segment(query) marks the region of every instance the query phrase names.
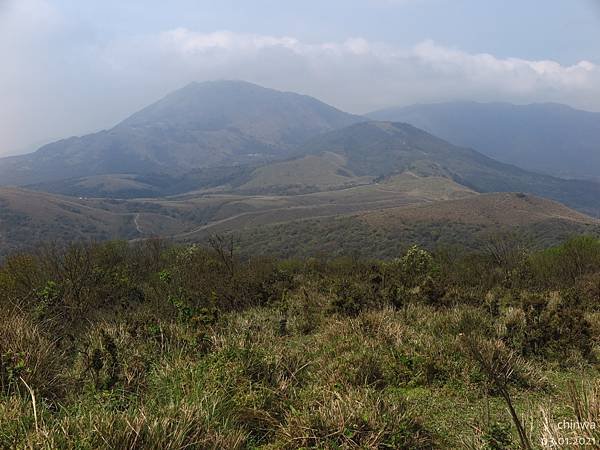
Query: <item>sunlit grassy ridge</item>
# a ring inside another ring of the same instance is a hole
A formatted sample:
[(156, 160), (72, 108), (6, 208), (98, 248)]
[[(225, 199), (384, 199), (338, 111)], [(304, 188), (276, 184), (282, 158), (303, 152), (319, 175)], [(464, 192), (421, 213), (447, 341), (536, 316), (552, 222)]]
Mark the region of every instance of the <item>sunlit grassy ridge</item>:
[(565, 432), (548, 426), (576, 418), (574, 405), (590, 420), (599, 420), (597, 387), (600, 326), (600, 243), (593, 238), (578, 238), (548, 251), (532, 253), (509, 241), (491, 241), (484, 253), (459, 254), (440, 251), (432, 254), (415, 247), (393, 260), (319, 259), (275, 261), (264, 258), (240, 261), (226, 239), (213, 238), (211, 248), (169, 247), (155, 240), (132, 246), (122, 243), (73, 246), (67, 249), (43, 247), (36, 254), (11, 256), (0, 269), (0, 308), (3, 326), (0, 332), (0, 448), (51, 448), (508, 448), (521, 446), (516, 425), (507, 410), (506, 391), (533, 448), (538, 446), (542, 437)]

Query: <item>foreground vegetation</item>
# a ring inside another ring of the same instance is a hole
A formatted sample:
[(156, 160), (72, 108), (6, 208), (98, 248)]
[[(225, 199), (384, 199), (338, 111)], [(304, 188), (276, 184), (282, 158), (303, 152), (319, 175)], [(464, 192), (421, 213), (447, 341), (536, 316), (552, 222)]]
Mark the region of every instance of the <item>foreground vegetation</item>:
[(209, 248), (169, 246), (157, 240), (131, 246), (120, 242), (40, 248), (36, 253), (11, 256), (0, 267), (0, 448), (146, 448), (413, 448), (536, 448), (574, 438), (600, 441), (597, 429), (565, 430), (561, 421), (600, 422), (600, 387), (597, 362), (600, 355), (600, 241), (583, 236), (546, 251), (528, 252), (508, 239), (490, 241), (483, 252), (469, 253), (442, 249), (432, 254), (412, 246), (395, 259), (380, 261), (360, 259), (239, 260), (231, 243), (216, 237)]

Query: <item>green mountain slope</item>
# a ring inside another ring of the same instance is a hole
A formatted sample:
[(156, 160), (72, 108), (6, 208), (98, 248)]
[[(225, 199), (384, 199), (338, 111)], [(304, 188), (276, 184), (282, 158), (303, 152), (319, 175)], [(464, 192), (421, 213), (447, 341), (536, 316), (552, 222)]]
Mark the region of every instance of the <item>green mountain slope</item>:
[(394, 177), (408, 172), (418, 177), (443, 178), (476, 192), (525, 192), (555, 200), (591, 215), (600, 215), (600, 184), (590, 181), (568, 180), (527, 171), (511, 165), (501, 163), (469, 148), (458, 147), (408, 124), (385, 122), (363, 122), (322, 134), (297, 147), (294, 158), (255, 166), (244, 166), (198, 169), (182, 176), (164, 175), (117, 175), (70, 180), (38, 185), (37, 189), (78, 196), (130, 197), (135, 196), (149, 197), (180, 194), (190, 191), (201, 193), (214, 192), (226, 192), (244, 195), (253, 194), (294, 194), (342, 189), (359, 185), (390, 183)]
[(488, 235), (502, 231), (516, 229), (540, 246), (554, 244), (573, 234), (600, 232), (598, 221), (555, 202), (522, 194), (477, 194), (443, 177), (420, 177), (406, 171), (379, 183), (338, 190), (291, 196), (222, 194), (196, 196), (192, 195), (169, 199), (123, 200), (78, 199), (12, 188), (0, 188), (0, 257), (17, 250), (28, 248), (40, 241), (70, 242), (77, 240), (131, 239), (136, 240), (157, 236), (180, 242), (202, 242), (214, 234), (233, 234), (241, 238), (242, 251), (247, 254), (274, 254), (288, 256), (308, 256), (323, 251), (339, 254), (358, 252), (366, 256), (392, 256), (409, 242), (434, 247), (441, 244), (456, 244), (475, 249)]

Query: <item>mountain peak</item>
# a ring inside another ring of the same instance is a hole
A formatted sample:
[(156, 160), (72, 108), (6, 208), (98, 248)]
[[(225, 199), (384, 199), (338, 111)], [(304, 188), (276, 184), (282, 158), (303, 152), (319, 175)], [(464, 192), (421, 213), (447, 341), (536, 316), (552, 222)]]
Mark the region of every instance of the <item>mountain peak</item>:
[(263, 163), (267, 161), (288, 157), (299, 144), (322, 133), (344, 127), (364, 119), (344, 112), (311, 97), (274, 90), (234, 79), (191, 83), (134, 114), (110, 130), (77, 138), (57, 142), (43, 147), (37, 153), (9, 159), (0, 159), (0, 178), (2, 184), (26, 185), (63, 179), (115, 173), (120, 174), (179, 173), (199, 168)]
[(221, 80), (198, 81), (193, 81), (167, 95), (167, 97), (172, 96), (176, 96), (183, 93), (199, 93), (212, 90), (217, 91), (241, 92), (246, 91), (263, 92), (280, 92), (273, 89), (264, 87), (260, 85), (243, 80), (225, 79), (219, 79)]

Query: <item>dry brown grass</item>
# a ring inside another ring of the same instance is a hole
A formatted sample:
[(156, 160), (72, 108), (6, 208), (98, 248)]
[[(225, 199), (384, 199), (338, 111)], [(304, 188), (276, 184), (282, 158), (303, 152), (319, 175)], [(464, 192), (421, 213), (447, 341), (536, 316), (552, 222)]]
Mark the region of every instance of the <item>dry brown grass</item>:
[(460, 199), (438, 202), (420, 206), (396, 208), (362, 214), (361, 218), (371, 225), (376, 226), (392, 227), (397, 223), (402, 221), (411, 222), (432, 222), (443, 221), (487, 225), (501, 225), (516, 226), (537, 223), (552, 219), (556, 219), (571, 222), (597, 224), (597, 220), (571, 209), (559, 203), (530, 195), (523, 196), (519, 194), (502, 193), (498, 194), (483, 194)]
[(600, 381), (596, 381), (579, 384), (572, 383), (568, 384), (569, 412), (567, 416), (557, 417), (549, 407), (541, 407), (541, 415), (543, 427), (541, 441), (554, 448), (567, 449), (580, 447), (587, 448), (600, 448)]
[(30, 386), (38, 395), (54, 398), (65, 392), (64, 377), (64, 356), (56, 343), (45, 336), (38, 326), (25, 316), (14, 310), (2, 312), (2, 325), (0, 329), (0, 356), (1, 360), (0, 371), (1, 393), (5, 394), (13, 391), (17, 391), (26, 397), (30, 397), (26, 385)]

